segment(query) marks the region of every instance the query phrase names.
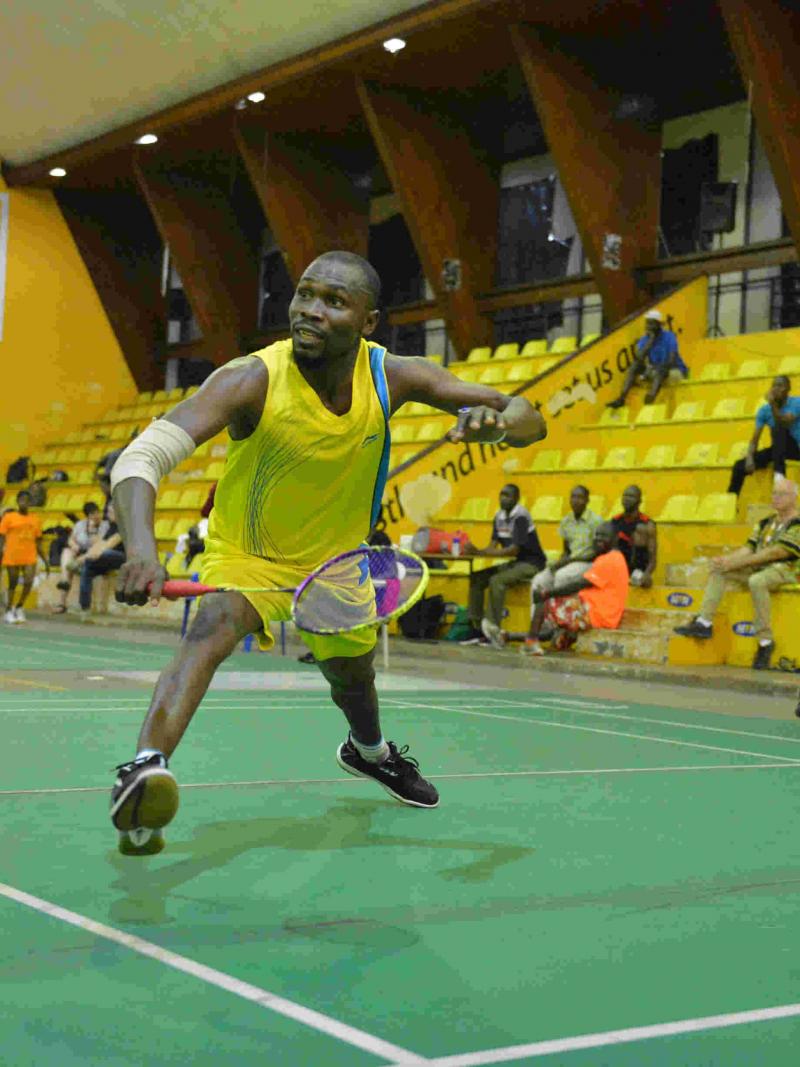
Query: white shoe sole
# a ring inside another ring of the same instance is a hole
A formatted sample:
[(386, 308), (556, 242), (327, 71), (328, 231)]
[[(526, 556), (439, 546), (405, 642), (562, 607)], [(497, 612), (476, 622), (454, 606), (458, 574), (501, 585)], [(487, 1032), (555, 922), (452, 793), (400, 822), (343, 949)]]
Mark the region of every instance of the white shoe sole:
[[(122, 831), (133, 831), (141, 829), (157, 830), (168, 824), (174, 817), (178, 809), (179, 798), (177, 782), (169, 770), (159, 766), (154, 766), (145, 769), (123, 790), (110, 809), (110, 818), (115, 827)], [(124, 812), (124, 806), (135, 797), (131, 812)]]

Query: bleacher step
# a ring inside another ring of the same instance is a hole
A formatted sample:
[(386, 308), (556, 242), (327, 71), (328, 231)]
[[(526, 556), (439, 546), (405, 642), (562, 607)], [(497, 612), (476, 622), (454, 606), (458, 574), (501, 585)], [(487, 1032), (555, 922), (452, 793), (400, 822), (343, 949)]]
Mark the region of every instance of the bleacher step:
[(579, 635), (575, 648), (580, 656), (592, 658), (610, 658), (633, 662), (655, 664), (666, 664), (668, 655), (669, 634), (661, 631), (649, 631), (622, 628), (615, 630), (591, 630)]

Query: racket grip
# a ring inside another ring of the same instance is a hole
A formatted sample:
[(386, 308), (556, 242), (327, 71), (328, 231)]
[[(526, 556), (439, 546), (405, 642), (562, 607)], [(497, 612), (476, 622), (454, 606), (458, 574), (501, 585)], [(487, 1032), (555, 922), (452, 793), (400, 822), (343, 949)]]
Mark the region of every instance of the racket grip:
[(465, 431), (472, 408), (467, 406), (459, 408), (457, 419), (456, 431), (462, 433)]
[(208, 593), (217, 591), (217, 587), (207, 585), (189, 580), (181, 579), (169, 579), (164, 582), (162, 589), (162, 596), (169, 600), (176, 600), (184, 598), (199, 596)]

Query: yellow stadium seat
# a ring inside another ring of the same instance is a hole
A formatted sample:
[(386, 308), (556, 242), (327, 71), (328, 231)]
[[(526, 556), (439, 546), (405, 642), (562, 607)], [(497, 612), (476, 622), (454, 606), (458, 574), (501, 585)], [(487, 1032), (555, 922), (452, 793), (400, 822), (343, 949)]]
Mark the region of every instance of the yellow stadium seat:
[(529, 509), (533, 521), (544, 522), (552, 521), (557, 522), (561, 520), (563, 503), (561, 497), (557, 496), (543, 496), (537, 498), (533, 503)]
[(65, 492), (60, 492), (52, 494), (48, 494), (47, 503), (47, 509), (51, 511), (62, 511), (68, 506), (69, 498), (69, 493)]
[(535, 377), (539, 372), (536, 368), (536, 364), (530, 361), (522, 363), (515, 363), (510, 366), (506, 377), (506, 381), (515, 383), (527, 381)]
[(449, 364), (446, 369), (457, 377), (462, 378), (464, 371), (468, 369), (468, 366), (465, 361), (459, 360)]
[(500, 345), (495, 349), (493, 359), (496, 360), (505, 360), (517, 358), (519, 354), (519, 344), (515, 343), (506, 343)]
[(560, 450), (542, 450), (537, 453), (528, 469), (534, 472), (545, 472), (556, 471), (560, 469), (561, 459), (562, 454)]
[(709, 494), (701, 500), (697, 510), (697, 521), (702, 522), (736, 523), (737, 497), (732, 493), (720, 492)]
[(431, 354), (426, 356), (426, 359), (439, 365), (443, 364), (443, 354)]
[(666, 421), (666, 403), (660, 404), (646, 404), (642, 406), (634, 421), (636, 426), (650, 425)]
[(186, 398), (191, 396), (197, 393), (200, 387), (196, 385), (189, 387), (185, 390), (184, 397)]
[(437, 421), (430, 421), (422, 424), (417, 431), (415, 435), (414, 440), (418, 442), (430, 442), (440, 439), (444, 434), (444, 430), (441, 422)]
[(620, 408), (613, 408), (605, 407), (601, 415), (598, 425), (603, 426), (621, 425), (622, 424), (627, 425), (630, 420), (630, 409), (627, 405)]
[(158, 498), (156, 504), (156, 509), (179, 508), (181, 491), (175, 488), (171, 488), (163, 491)]
[(597, 495), (591, 494), (589, 499), (588, 510), (601, 517), (602, 518), (607, 518), (607, 508), (606, 497), (602, 495)]
[(694, 442), (688, 449), (682, 460), (675, 465), (682, 467), (712, 467), (717, 465), (719, 446), (719, 442)]
[(740, 459), (744, 457), (747, 451), (748, 445), (744, 440), (732, 445), (728, 453), (724, 458), (720, 457), (720, 462), (725, 466), (731, 466)]
[(484, 362), (490, 359), (492, 354), (492, 349), (489, 347), (476, 347), (470, 351), (467, 357), (467, 362), (469, 363)]
[(140, 404), (149, 403), (153, 398), (153, 392), (151, 391), (140, 392), (137, 398), (137, 403)]
[(759, 359), (755, 360), (746, 360), (737, 368), (736, 378), (753, 378), (766, 377), (770, 375), (770, 371), (768, 361), (764, 359)]
[(205, 471), (205, 477), (207, 480), (216, 481), (221, 478), (225, 467), (225, 460), (217, 460), (208, 465)]
[(93, 477), (93, 469), (90, 465), (86, 467), (78, 468), (76, 471), (72, 472), (71, 479), (75, 484), (91, 484)]
[(697, 521), (696, 517), (698, 508), (698, 495), (676, 495), (669, 498), (657, 520), (659, 522), (692, 522)]
[(705, 365), (702, 369), (699, 378), (700, 381), (722, 381), (730, 378), (730, 364), (726, 362), (713, 362)]
[(179, 506), (184, 509), (189, 510), (199, 510), (205, 501), (207, 494), (206, 490), (201, 488), (190, 488), (185, 490), (181, 493)]
[(172, 402), (176, 402), (180, 401), (183, 397), (184, 391), (182, 387), (177, 387), (168, 391), (166, 395), (168, 399)]
[(566, 471), (583, 470), (595, 470), (597, 466), (598, 453), (598, 449), (578, 449), (572, 451), (567, 457), (562, 469)]
[(153, 392), (152, 397), (153, 401), (162, 401), (167, 399), (168, 395), (167, 391), (164, 389), (160, 389)]
[(704, 406), (702, 402), (685, 401), (678, 404), (675, 409), (672, 416), (672, 422), (692, 422), (703, 418)]
[(713, 420), (728, 420), (743, 417), (745, 414), (745, 398), (741, 397), (728, 397), (720, 400), (716, 403), (709, 418)]
[(73, 431), (73, 432), (66, 434), (63, 439), (65, 444), (74, 444), (79, 442), (80, 437), (80, 433), (77, 431)]
[(537, 339), (526, 342), (520, 354), (523, 357), (530, 357), (544, 355), (547, 351), (547, 339)]
[(580, 347), (584, 348), (593, 343), (602, 335), (598, 332), (585, 334), (581, 339)]
[(660, 445), (658, 446), (652, 446), (647, 452), (643, 460), (641, 465), (643, 469), (662, 469), (671, 467), (675, 465), (676, 449), (676, 445)]
[(479, 498), (475, 497), (468, 500), (463, 504), (457, 516), (459, 520), (470, 521), (485, 521), (491, 518), (491, 500), (488, 498)]
[(554, 339), (548, 350), (549, 354), (560, 354), (565, 355), (574, 352), (577, 348), (577, 340), (575, 336), (565, 336)]
[(783, 357), (778, 367), (778, 373), (782, 375), (800, 375), (800, 356), (792, 355)]
[(477, 381), (478, 377), (481, 372), (481, 368), (478, 366), (465, 366), (460, 371), (458, 376), (462, 381), (469, 382), (473, 382)]
[(600, 469), (609, 470), (623, 470), (633, 468), (636, 464), (636, 449), (632, 447), (621, 446), (610, 449), (605, 456)]
[(558, 363), (559, 359), (555, 357), (549, 357), (544, 359), (539, 359), (535, 364), (535, 374), (539, 375), (544, 373)]
[(173, 528), (175, 524), (175, 520), (171, 518), (162, 518), (155, 521), (154, 528), (154, 532), (157, 539), (164, 540), (171, 538)]
[(478, 378), (478, 382), (482, 384), (488, 384), (495, 385), (505, 381), (505, 368), (502, 366), (490, 366), (482, 370)]
[(80, 511), (86, 501), (86, 495), (82, 492), (70, 494), (66, 504), (66, 510), (75, 511)]
[(393, 443), (406, 443), (412, 440), (415, 428), (413, 424), (405, 423), (401, 423), (391, 427), (391, 436)]

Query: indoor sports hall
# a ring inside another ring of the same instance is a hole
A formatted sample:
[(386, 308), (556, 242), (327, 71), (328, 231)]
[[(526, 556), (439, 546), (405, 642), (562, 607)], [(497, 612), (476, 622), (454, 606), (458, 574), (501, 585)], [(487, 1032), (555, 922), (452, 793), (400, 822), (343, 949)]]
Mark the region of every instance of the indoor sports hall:
[(782, 0), (380, 0), (344, 4), (85, 0), (61, 12), (42, 0), (10, 0), (0, 17), (0, 227), (0, 1059), (3, 1067), (220, 1064), (286, 1067), (524, 1064), (576, 1067), (795, 1067), (800, 1030), (800, 857), (794, 818), (800, 811), (800, 13)]

